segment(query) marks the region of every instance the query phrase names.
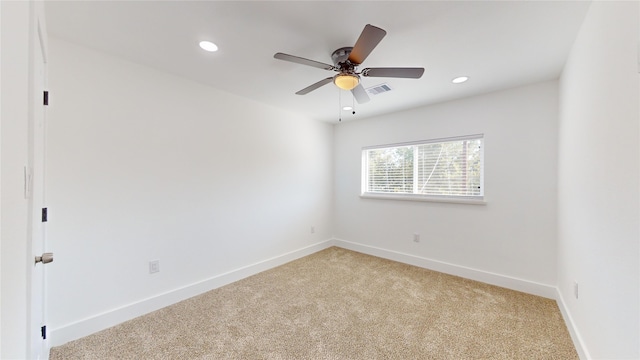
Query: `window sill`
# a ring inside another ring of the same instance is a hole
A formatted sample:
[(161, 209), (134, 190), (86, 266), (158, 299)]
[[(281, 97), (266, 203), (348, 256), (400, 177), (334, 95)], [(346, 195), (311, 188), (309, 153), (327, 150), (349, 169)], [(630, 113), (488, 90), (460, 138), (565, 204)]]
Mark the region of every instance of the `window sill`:
[(423, 196), (407, 194), (390, 194), (368, 193), (364, 193), (360, 195), (361, 198), (372, 199), (397, 200), (419, 201), (428, 202), (453, 203), (463, 204), (478, 205), (486, 205), (486, 201), (484, 199), (472, 198), (463, 198), (465, 197), (457, 198), (447, 197), (427, 196)]

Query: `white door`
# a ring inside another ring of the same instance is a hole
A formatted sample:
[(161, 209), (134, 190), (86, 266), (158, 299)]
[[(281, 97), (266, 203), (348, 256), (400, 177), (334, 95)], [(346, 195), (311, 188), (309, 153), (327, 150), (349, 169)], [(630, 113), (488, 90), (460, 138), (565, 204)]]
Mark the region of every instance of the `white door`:
[(46, 107), (44, 103), (44, 94), (46, 83), (46, 40), (40, 19), (37, 14), (35, 23), (37, 27), (33, 50), (33, 68), (32, 101), (31, 106), (33, 111), (29, 121), (29, 165), (27, 171), (31, 182), (29, 202), (31, 249), (34, 258), (31, 274), (31, 292), (30, 297), (31, 301), (30, 318), (30, 359), (41, 359), (48, 358), (48, 351), (46, 336), (43, 330), (45, 323), (45, 272), (47, 265), (41, 261), (36, 263), (36, 257), (42, 256), (45, 251), (46, 229), (43, 217), (43, 209), (45, 205), (45, 124)]

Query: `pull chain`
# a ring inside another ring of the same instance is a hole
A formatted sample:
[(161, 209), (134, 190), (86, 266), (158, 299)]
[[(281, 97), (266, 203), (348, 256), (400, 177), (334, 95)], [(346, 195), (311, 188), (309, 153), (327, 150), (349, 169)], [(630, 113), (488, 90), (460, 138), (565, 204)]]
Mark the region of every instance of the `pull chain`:
[(339, 105), (339, 122), (343, 121), (342, 120), (341, 116), (342, 112), (341, 99), (341, 94), (339, 89), (338, 88)]
[(355, 115), (355, 98), (356, 97), (352, 96), (352, 115)]

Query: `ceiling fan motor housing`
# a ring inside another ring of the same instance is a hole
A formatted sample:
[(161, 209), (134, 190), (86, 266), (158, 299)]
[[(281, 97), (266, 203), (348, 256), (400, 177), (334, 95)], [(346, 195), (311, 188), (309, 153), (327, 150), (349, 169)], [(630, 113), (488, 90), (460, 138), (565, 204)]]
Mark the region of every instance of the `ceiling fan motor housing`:
[(351, 52), (353, 48), (354, 47), (344, 47), (338, 49), (333, 52), (331, 56), (333, 63), (336, 67), (341, 67), (342, 64), (346, 63)]
[(333, 77), (333, 81), (335, 85), (344, 90), (350, 90), (356, 87), (359, 83), (360, 76), (355, 71), (356, 64), (352, 64), (348, 59), (353, 47), (344, 47), (336, 50), (331, 55), (334, 65), (339, 73)]

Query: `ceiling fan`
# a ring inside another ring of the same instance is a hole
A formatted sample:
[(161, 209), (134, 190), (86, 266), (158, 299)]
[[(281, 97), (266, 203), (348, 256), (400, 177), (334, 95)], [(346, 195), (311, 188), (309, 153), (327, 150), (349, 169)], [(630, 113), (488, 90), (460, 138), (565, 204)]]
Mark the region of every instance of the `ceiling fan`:
[(332, 71), (339, 72), (334, 76), (325, 78), (297, 92), (296, 95), (304, 95), (331, 82), (341, 89), (350, 90), (358, 103), (364, 103), (370, 100), (360, 81), (360, 76), (369, 77), (419, 78), (424, 74), (424, 68), (390, 67), (367, 68), (357, 71), (357, 67), (361, 65), (386, 34), (386, 30), (367, 24), (353, 47), (343, 47), (334, 51), (331, 56), (333, 65), (279, 52), (275, 54), (274, 58)]

